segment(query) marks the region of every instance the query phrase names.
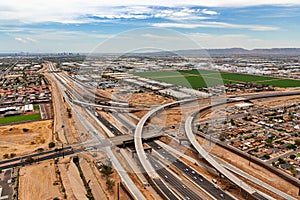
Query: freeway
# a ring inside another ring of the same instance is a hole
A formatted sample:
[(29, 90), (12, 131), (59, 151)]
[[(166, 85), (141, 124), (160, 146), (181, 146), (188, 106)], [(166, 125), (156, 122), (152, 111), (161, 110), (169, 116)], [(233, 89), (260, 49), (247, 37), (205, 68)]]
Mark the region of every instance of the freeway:
[(144, 151), (142, 137), (143, 128), (145, 124), (150, 118), (153, 115), (169, 107), (178, 105), (181, 103), (186, 103), (191, 102), (197, 100), (195, 99), (188, 99), (186, 100), (178, 101), (176, 102), (172, 102), (167, 104), (161, 105), (151, 110), (144, 115), (140, 120), (137, 125), (135, 130), (134, 137), (135, 148), (139, 159), (145, 171), (149, 174), (151, 178), (157, 178), (157, 174), (155, 173), (153, 168), (148, 160)]
[[(179, 102), (175, 102), (175, 103), (163, 105), (164, 106), (160, 106), (148, 112), (140, 121), (135, 132), (134, 139), (135, 145), (137, 152), (138, 156), (143, 167), (146, 172), (149, 173), (150, 177), (154, 179), (154, 178), (158, 178), (157, 173), (155, 173), (153, 168), (147, 159), (147, 158), (143, 149), (142, 143), (142, 139), (141, 135), (142, 133), (143, 127), (146, 122), (151, 116), (153, 114), (160, 111), (161, 110), (168, 107), (170, 105), (178, 103)], [(283, 96), (285, 96), (284, 95), (280, 93), (276, 94), (276, 93), (272, 95), (268, 94), (269, 95), (261, 95), (249, 97), (247, 98), (250, 99), (262, 98), (262, 96), (270, 97)], [(293, 95), (300, 94), (299, 92), (290, 92), (290, 95)], [(228, 99), (228, 102), (236, 102), (237, 100), (232, 99)], [(249, 192), (252, 189), (248, 188), (245, 190)], [(257, 196), (257, 195), (254, 191), (253, 196)]]
[(99, 113), (94, 109), (91, 109), (91, 110), (93, 113), (101, 123), (105, 124), (103, 125), (106, 126), (109, 130), (109, 131), (115, 135), (116, 136), (123, 135), (123, 133), (117, 128), (113, 125), (105, 118)]
[[(241, 98), (233, 97), (235, 98), (228, 98), (226, 102), (217, 103), (213, 105), (202, 108), (196, 112), (191, 115), (190, 117), (194, 118), (197, 114), (202, 112), (229, 102), (236, 102), (253, 100), (258, 99), (277, 97), (300, 95), (300, 91), (298, 90), (294, 90), (296, 91), (279, 92), (264, 94), (257, 94), (245, 95)], [(251, 159), (253, 163), (254, 162), (262, 166), (281, 177), (282, 178), (300, 187), (300, 183), (299, 180), (279, 170), (260, 160), (255, 157)], [(248, 158), (248, 154), (244, 152), (232, 147), (227, 145), (222, 142), (218, 141), (213, 138), (211, 138), (212, 141), (226, 149), (227, 149), (243, 157)], [(185, 121), (187, 122), (184, 124), (190, 123), (190, 127), (193, 120), (189, 122)], [(198, 133), (196, 134), (202, 136), (200, 137), (205, 137), (202, 133), (202, 135)], [(192, 131), (189, 133), (193, 133), (191, 127), (188, 128)], [(194, 136), (190, 135), (190, 136), (194, 138)], [(187, 128), (186, 125), (185, 128)]]
[(219, 200), (226, 199), (235, 199), (223, 191), (213, 183), (209, 181), (204, 177), (196, 171), (191, 168), (191, 167), (175, 157), (155, 142), (148, 142), (147, 144), (150, 146), (157, 152), (162, 156), (169, 161), (185, 175), (197, 185), (201, 189), (207, 192), (211, 196), (216, 199), (221, 199)]
[[(131, 111), (139, 111), (142, 109), (138, 109), (130, 107), (123, 107), (111, 106), (99, 104), (91, 103), (86, 102), (77, 100), (71, 100), (75, 103), (79, 105), (88, 106), (98, 107), (106, 109), (122, 110)], [(146, 107), (145, 109), (147, 109)]]
[(166, 108), (170, 108), (170, 107), (179, 105), (181, 103), (186, 103), (195, 101), (197, 99), (186, 99), (188, 100), (176, 101), (178, 102), (173, 102), (163, 105), (161, 105), (153, 109), (148, 112), (141, 118), (136, 127), (134, 135), (134, 144), (137, 155), (140, 162), (143, 168), (148, 175), (149, 175), (150, 179), (154, 180), (159, 179), (159, 175), (157, 173), (154, 169), (151, 163), (147, 157), (145, 153), (143, 145), (142, 136), (143, 128), (145, 124), (149, 119), (151, 116), (165, 109)]
[[(260, 180), (241, 170), (228, 163), (223, 161), (215, 156), (213, 157), (223, 166), (234, 173), (256, 184), (261, 186), (270, 191), (280, 196), (285, 199), (293, 200), (297, 200), (295, 198), (279, 190)], [(193, 163), (197, 163), (200, 166), (202, 166), (208, 169), (215, 171), (212, 167), (210, 167), (205, 164), (201, 163), (198, 161), (188, 156), (168, 145), (159, 141), (156, 141), (156, 144), (157, 143), (166, 149), (170, 152), (170, 151), (174, 153), (176, 155), (183, 157)], [(188, 148), (192, 150), (194, 150), (189, 146)]]
[[(77, 99), (72, 99), (70, 95), (67, 97), (71, 99), (69, 100), (79, 105), (88, 106), (98, 107), (106, 109), (124, 110), (129, 111), (138, 111), (142, 109), (139, 109), (128, 107), (128, 105), (123, 102), (112, 101), (108, 102), (106, 99), (103, 104), (101, 100), (96, 101), (101, 104), (99, 104), (86, 102), (85, 100), (89, 100), (93, 99), (94, 100), (95, 98), (89, 95), (86, 94), (91, 92), (88, 90), (83, 90), (83, 94), (81, 94), (69, 85), (69, 84), (74, 82), (70, 81), (69, 77), (64, 75), (65, 74), (53, 74), (55, 77), (66, 89), (68, 91), (72, 94), (72, 96), (76, 98)], [(49, 66), (50, 71), (54, 71), (55, 69), (53, 65)], [(95, 96), (99, 96), (99, 93), (98, 95)]]
[[(198, 142), (195, 137), (192, 130), (192, 122), (194, 118), (195, 114), (195, 113), (191, 115), (186, 119), (185, 127), (185, 131), (187, 136), (189, 140), (193, 146), (201, 156), (213, 166), (216, 170), (242, 189), (253, 198), (258, 199), (266, 199), (261, 195), (253, 188), (243, 181), (238, 178), (233, 174), (227, 170), (221, 165), (212, 157), (209, 154)], [(198, 112), (199, 111), (195, 112), (198, 113)]]
[(84, 98), (90, 98), (96, 101), (100, 101), (103, 102), (103, 101), (109, 104), (114, 105), (118, 105), (122, 107), (123, 106), (128, 106), (128, 103), (125, 101), (120, 100), (116, 98), (113, 99), (109, 97), (102, 95), (94, 91), (97, 88), (89, 86), (83, 83), (77, 79), (73, 77), (69, 76), (64, 76), (68, 79), (73, 83), (77, 85), (77, 88), (80, 88), (88, 96), (84, 96)]
[[(118, 173), (121, 179), (127, 187), (135, 199), (142, 200), (146, 200), (145, 196), (142, 193), (137, 187), (135, 183), (132, 180), (126, 171), (122, 166), (119, 161), (114, 154), (110, 146), (103, 147), (103, 151), (107, 153), (107, 154), (111, 160), (113, 165)], [(80, 120), (83, 125), (87, 131), (87, 132), (92, 133), (92, 137), (96, 140), (97, 140), (101, 143), (107, 139), (87, 120), (83, 117), (83, 116), (77, 109), (72, 102), (71, 103), (67, 97), (66, 98), (66, 93), (63, 93), (64, 96), (67, 102), (71, 107), (74, 112)], [(62, 91), (66, 89), (67, 89), (65, 84), (58, 78), (56, 74), (52, 74), (55, 79), (58, 80), (60, 88)], [(87, 108), (86, 111), (89, 115), (90, 113), (88, 109)], [(52, 66), (52, 63), (47, 63)]]
[[(184, 199), (189, 200), (201, 200), (202, 198), (194, 192), (186, 185), (184, 184), (170, 172), (167, 170), (165, 166), (164, 166), (152, 156), (150, 155), (148, 155), (149, 160), (150, 162), (153, 166), (155, 170), (164, 181), (168, 182)], [(172, 197), (175, 196), (175, 195), (166, 191), (168, 193), (164, 193), (172, 200), (176, 198)]]

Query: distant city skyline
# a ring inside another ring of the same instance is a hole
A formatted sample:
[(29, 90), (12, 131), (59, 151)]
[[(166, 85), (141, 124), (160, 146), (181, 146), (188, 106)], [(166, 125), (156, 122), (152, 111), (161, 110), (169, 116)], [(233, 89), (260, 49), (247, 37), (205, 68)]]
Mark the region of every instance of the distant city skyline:
[[(126, 2), (115, 0), (105, 2), (96, 0), (86, 1), (82, 0), (50, 1), (44, 1), (30, 0), (25, 2), (17, 0), (0, 2), (0, 53), (19, 52), (43, 53), (66, 52), (74, 52), (87, 53), (92, 51), (100, 43), (116, 35), (133, 29), (150, 28), (166, 28), (183, 34), (187, 37), (199, 44), (198, 46), (206, 49), (219, 48), (231, 48), (235, 47), (248, 49), (261, 48), (295, 48), (300, 47), (300, 40), (299, 36), (300, 30), (299, 24), (300, 20), (300, 1), (293, 0), (283, 1), (240, 1), (236, 0), (214, 1), (202, 1), (196, 2), (187, 0), (183, 3), (179, 1), (134, 1)], [(165, 40), (165, 44), (171, 50), (190, 49), (186, 46), (176, 45), (178, 38), (163, 34), (164, 31), (153, 31), (153, 33), (141, 35), (134, 41), (119, 44), (120, 49), (126, 49), (125, 45), (134, 45), (142, 41), (148, 44), (157, 39)], [(107, 53), (117, 53), (119, 49), (115, 48)]]

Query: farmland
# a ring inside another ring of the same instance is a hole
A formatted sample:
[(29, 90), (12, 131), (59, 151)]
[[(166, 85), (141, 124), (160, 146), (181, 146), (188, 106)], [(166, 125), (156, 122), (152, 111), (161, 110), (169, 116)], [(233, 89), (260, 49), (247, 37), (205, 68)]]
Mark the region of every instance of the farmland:
[(252, 75), (246, 74), (231, 73), (227, 72), (222, 72), (207, 70), (188, 70), (186, 71), (171, 71), (153, 72), (149, 72), (135, 73), (134, 75), (140, 76), (145, 78), (149, 78), (155, 80), (191, 88), (201, 88), (219, 85), (231, 83), (247, 82), (251, 82), (253, 83), (270, 85), (276, 87), (285, 87), (283, 88), (292, 87), (300, 87), (300, 80), (287, 79), (283, 79), (265, 76)]

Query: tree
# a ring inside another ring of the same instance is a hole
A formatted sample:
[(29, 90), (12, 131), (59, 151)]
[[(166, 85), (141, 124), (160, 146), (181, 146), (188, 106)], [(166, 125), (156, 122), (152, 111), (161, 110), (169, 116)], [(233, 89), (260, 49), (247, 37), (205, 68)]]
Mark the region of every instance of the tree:
[(233, 127), (235, 124), (234, 120), (232, 119), (231, 118), (230, 122)]
[(300, 139), (298, 138), (294, 140), (295, 144), (295, 145), (300, 146)]
[(296, 157), (296, 156), (297, 155), (293, 154), (289, 156), (289, 158), (294, 160)]
[(278, 158), (279, 163), (281, 164), (285, 164), (287, 162), (282, 158)]
[(112, 168), (113, 167), (111, 167), (108, 165), (103, 165), (100, 170), (102, 174), (103, 173), (105, 176), (108, 176), (114, 172)]
[(288, 144), (286, 148), (289, 149), (296, 149), (297, 148), (296, 145), (292, 144)]
[(8, 154), (4, 154), (3, 157), (3, 158), (8, 159), (9, 157), (9, 155)]
[(115, 181), (113, 181), (109, 179), (106, 181), (106, 184), (109, 190), (112, 190), (115, 184)]
[(269, 154), (265, 154), (264, 157), (266, 159), (270, 159), (270, 155)]
[(41, 152), (45, 150), (43, 148), (39, 148), (35, 151)]
[(55, 143), (54, 142), (50, 142), (48, 145), (49, 148), (51, 148), (55, 147)]

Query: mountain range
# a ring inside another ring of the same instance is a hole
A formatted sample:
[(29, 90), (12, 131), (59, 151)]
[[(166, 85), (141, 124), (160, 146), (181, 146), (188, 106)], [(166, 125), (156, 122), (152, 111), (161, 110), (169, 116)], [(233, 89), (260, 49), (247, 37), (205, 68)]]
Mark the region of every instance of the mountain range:
[(199, 55), (207, 53), (211, 55), (282, 55), (293, 56), (300, 55), (300, 48), (281, 48), (261, 49), (255, 49), (249, 50), (242, 48), (227, 48), (223, 49), (204, 49), (180, 50), (179, 50), (171, 52), (176, 54), (183, 55)]

